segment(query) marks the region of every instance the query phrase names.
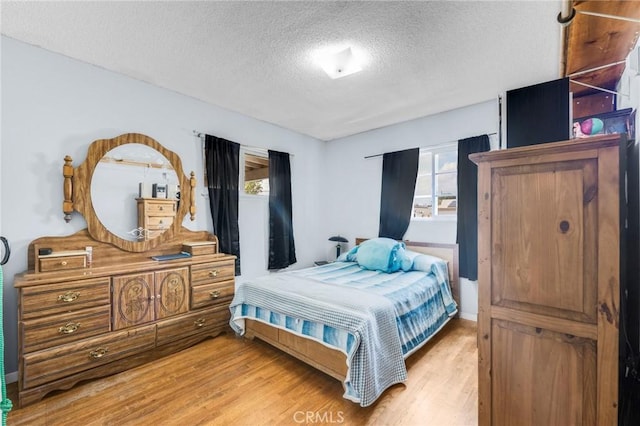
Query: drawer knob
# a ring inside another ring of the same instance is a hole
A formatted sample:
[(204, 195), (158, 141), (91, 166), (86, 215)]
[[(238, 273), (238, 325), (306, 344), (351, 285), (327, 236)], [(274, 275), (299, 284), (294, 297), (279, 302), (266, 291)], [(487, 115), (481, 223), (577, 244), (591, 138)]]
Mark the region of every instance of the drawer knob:
[(60, 327), (59, 326), (58, 333), (63, 334), (67, 335), (73, 333), (79, 329), (80, 325), (80, 323), (69, 323), (65, 325)]
[(92, 359), (97, 359), (101, 358), (107, 354), (108, 350), (107, 348), (99, 348), (90, 352), (89, 353), (89, 357)]
[(163, 205), (162, 207), (161, 205), (159, 208), (160, 211), (163, 211), (164, 209)]
[(220, 291), (216, 290), (209, 292), (211, 299), (217, 299), (220, 295)]
[(194, 320), (194, 325), (199, 328), (204, 326), (206, 322), (206, 319), (204, 318), (200, 318), (195, 321)]
[(209, 271), (209, 276), (212, 277), (217, 277), (219, 273), (220, 272), (216, 269)]
[(63, 266), (66, 266), (67, 265), (67, 261), (62, 261), (59, 263)]
[(58, 301), (67, 302), (72, 302), (76, 300), (81, 295), (77, 292), (75, 292), (69, 291), (62, 295), (59, 295), (57, 299)]

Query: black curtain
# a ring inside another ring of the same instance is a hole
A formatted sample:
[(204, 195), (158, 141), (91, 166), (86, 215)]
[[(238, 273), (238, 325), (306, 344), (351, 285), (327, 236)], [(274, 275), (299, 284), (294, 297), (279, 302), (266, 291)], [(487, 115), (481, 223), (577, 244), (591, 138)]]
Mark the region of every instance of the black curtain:
[(570, 136), (571, 128), (569, 117), (570, 112), (569, 85), (569, 77), (560, 79), (513, 90), (507, 91), (506, 98), (507, 148), (531, 145), (555, 141), (568, 140)]
[(380, 208), (380, 215), (379, 236), (398, 240), (402, 239), (410, 223), (419, 159), (419, 148), (383, 154), (382, 184)]
[(209, 201), (213, 223), (213, 232), (218, 236), (220, 252), (236, 255), (235, 264), (235, 274), (240, 276), (240, 250), (238, 216), (239, 178), (239, 158), (240, 144), (231, 141), (213, 136), (205, 135), (205, 144), (206, 170), (208, 183)]
[(269, 150), (269, 248), (268, 270), (283, 269), (296, 262), (294, 238), (292, 219), (291, 176), (289, 154)]
[(477, 281), (478, 267), (477, 263), (478, 259), (477, 200), (477, 166), (467, 157), (473, 153), (490, 151), (490, 144), (488, 135), (482, 135), (458, 141), (457, 184), (458, 191), (457, 200), (457, 242), (459, 246), (459, 276), (473, 281)]

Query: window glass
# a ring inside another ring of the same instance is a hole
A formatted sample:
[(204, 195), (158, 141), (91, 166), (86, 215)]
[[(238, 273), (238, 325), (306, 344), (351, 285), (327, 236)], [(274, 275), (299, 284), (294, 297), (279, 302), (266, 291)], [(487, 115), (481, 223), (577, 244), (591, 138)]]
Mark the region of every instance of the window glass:
[(456, 217), (457, 209), (457, 150), (454, 146), (445, 149), (431, 150), (420, 150), (418, 173), (414, 198), (412, 218), (417, 220), (438, 217)]
[(450, 171), (457, 172), (457, 150), (455, 151), (451, 151), (439, 153), (435, 154), (436, 162), (436, 169), (438, 173)]
[(254, 195), (269, 195), (269, 167), (268, 157), (266, 153), (248, 152), (244, 151), (242, 156), (243, 160), (243, 184), (242, 186), (245, 194)]

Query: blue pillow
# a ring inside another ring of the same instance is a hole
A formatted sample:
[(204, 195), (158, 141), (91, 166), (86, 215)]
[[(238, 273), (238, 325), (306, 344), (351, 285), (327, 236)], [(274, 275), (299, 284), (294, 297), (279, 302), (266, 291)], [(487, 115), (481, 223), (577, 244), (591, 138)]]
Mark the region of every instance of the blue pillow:
[(405, 250), (404, 251), (404, 255), (402, 260), (401, 269), (406, 272), (412, 270), (413, 266), (414, 259), (418, 256), (420, 255), (420, 253), (407, 249)]
[(365, 241), (359, 245), (357, 252), (357, 261), (360, 266), (366, 269), (372, 270), (376, 270), (384, 272), (396, 272), (401, 268), (404, 257), (404, 243), (388, 238), (381, 237)]
[(447, 263), (442, 259), (435, 256), (424, 254), (418, 254), (413, 260), (413, 264), (411, 269), (417, 271), (432, 272), (432, 265), (436, 263), (443, 262)]

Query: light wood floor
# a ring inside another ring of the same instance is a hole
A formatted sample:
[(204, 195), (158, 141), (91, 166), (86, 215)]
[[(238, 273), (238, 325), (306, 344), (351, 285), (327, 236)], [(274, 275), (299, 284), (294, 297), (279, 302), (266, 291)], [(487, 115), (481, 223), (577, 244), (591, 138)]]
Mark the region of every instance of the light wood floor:
[[(8, 425), (185, 425), (298, 425), (302, 424), (471, 426), (477, 424), (477, 356), (475, 323), (462, 320), (452, 320), (435, 338), (407, 360), (408, 380), (387, 390), (371, 407), (363, 408), (342, 398), (343, 390), (340, 382), (259, 341), (249, 341), (230, 335), (223, 335), (152, 363), (109, 377), (81, 384), (67, 391), (51, 394), (40, 402), (21, 409), (13, 408), (8, 417)], [(16, 405), (16, 383), (8, 385), (9, 395)]]

